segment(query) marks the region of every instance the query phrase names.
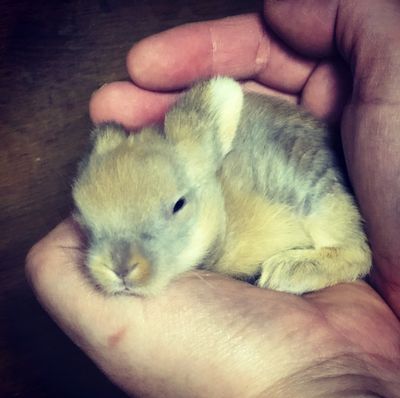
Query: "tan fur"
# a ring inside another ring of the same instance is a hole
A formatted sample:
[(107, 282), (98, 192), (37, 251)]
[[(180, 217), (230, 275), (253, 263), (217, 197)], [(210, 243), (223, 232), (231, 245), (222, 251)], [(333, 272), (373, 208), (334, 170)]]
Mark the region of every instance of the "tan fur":
[(312, 240), (314, 249), (292, 250), (281, 253), (277, 256), (271, 258), (265, 263), (262, 276), (259, 282), (260, 286), (267, 285), (273, 288), (278, 287), (282, 290), (298, 293), (315, 290), (338, 283), (357, 279), (367, 274), (371, 264), (371, 253), (360, 225), (361, 220), (357, 210), (350, 196), (342, 192), (337, 192), (327, 196), (320, 205), (319, 209), (312, 215), (304, 219), (304, 225)]
[(127, 275), (126, 280), (134, 285), (137, 284), (143, 284), (148, 281), (153, 267), (147, 257), (142, 254), (138, 249), (132, 253), (130, 258), (128, 262), (128, 267), (131, 267), (130, 271)]
[[(88, 272), (95, 284), (108, 293), (133, 293), (141, 295), (157, 294), (170, 281), (185, 271), (198, 266), (244, 279), (261, 272), (258, 286), (299, 294), (343, 282), (352, 281), (367, 274), (371, 264), (371, 255), (362, 226), (361, 218), (353, 199), (342, 184), (340, 175), (327, 145), (327, 130), (306, 113), (278, 100), (249, 95), (244, 98), (240, 86), (231, 79), (219, 78), (196, 85), (166, 114), (163, 136), (156, 128), (144, 128), (140, 134), (128, 136), (117, 126), (107, 126), (96, 130), (94, 148), (75, 183), (73, 193), (80, 223), (92, 232), (87, 262)], [(180, 197), (185, 199), (185, 206), (175, 214), (174, 205)]]
[(89, 253), (86, 262), (89, 275), (96, 286), (100, 288), (107, 293), (111, 294), (119, 292), (123, 287), (123, 282), (114, 271), (112, 265), (113, 263), (107, 246), (103, 246), (93, 253)]
[(115, 133), (115, 129), (110, 126), (105, 129), (100, 137), (96, 137), (96, 143), (94, 149), (97, 154), (101, 155), (107, 152), (121, 144), (126, 139), (125, 134), (122, 132)]
[(237, 190), (225, 182), (224, 186), (227, 220), (224, 252), (214, 269), (220, 272), (241, 277), (245, 277), (255, 274), (260, 270), (265, 259), (294, 246), (311, 245), (311, 239), (307, 237), (300, 220), (295, 217), (288, 207), (280, 204), (270, 203), (255, 193)]

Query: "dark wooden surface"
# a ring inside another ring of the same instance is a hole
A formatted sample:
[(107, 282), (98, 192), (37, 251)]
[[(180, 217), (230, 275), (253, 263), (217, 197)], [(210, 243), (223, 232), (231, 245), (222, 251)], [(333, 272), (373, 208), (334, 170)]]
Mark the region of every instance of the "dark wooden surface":
[(212, 19), (261, 9), (258, 1), (148, 0), (80, 0), (44, 1), (2, 0), (0, 4), (0, 261), (0, 397), (124, 397), (123, 393), (111, 384), (95, 367), (63, 334), (38, 305), (24, 277), (24, 259), (29, 247), (66, 216), (71, 209), (70, 184), (77, 160), (86, 146), (90, 124), (87, 108), (91, 93), (103, 83), (127, 78), (125, 67), (125, 54), (133, 43), (153, 33), (187, 22)]

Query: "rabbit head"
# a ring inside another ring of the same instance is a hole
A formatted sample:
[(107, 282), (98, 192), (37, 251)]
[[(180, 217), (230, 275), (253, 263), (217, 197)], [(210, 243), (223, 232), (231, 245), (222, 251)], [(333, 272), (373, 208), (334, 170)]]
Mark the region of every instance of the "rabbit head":
[(102, 290), (108, 293), (129, 293), (141, 295), (156, 294), (176, 276), (203, 263), (215, 260), (221, 247), (225, 230), (225, 216), (223, 195), (217, 174), (225, 155), (230, 151), (240, 117), (243, 95), (240, 85), (229, 78), (216, 78), (209, 81), (197, 84), (185, 94), (167, 114), (163, 127), (144, 128), (137, 134), (126, 134), (121, 127), (111, 124), (106, 124), (95, 129), (93, 136), (94, 143), (92, 151), (82, 164), (73, 188), (77, 219), (88, 232), (89, 241), (86, 263), (86, 268), (91, 279)]

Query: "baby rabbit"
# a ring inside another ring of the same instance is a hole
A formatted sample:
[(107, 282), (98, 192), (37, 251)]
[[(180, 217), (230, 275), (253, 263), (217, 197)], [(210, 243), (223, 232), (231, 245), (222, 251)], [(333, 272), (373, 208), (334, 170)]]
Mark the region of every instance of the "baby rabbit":
[(360, 213), (346, 187), (333, 150), (328, 130), (311, 116), (297, 107), (278, 99), (244, 92), (239, 84), (230, 78), (220, 77), (197, 84), (185, 94), (167, 114), (163, 126), (145, 128), (138, 134), (128, 134), (118, 125), (106, 124), (95, 129), (93, 135), (94, 145), (91, 153), (82, 163), (73, 190), (77, 220), (90, 232), (86, 266), (92, 281), (105, 292), (144, 295), (155, 295), (180, 273), (198, 267), (244, 279), (259, 274), (258, 286), (300, 294), (347, 281), (352, 281), (367, 274), (371, 264), (371, 254), (361, 223)]

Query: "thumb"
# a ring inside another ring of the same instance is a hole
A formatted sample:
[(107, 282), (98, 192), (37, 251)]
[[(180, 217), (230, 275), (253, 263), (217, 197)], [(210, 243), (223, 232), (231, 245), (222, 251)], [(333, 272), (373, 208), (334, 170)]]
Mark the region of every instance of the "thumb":
[(284, 41), (302, 53), (317, 55), (327, 55), (333, 53), (335, 46), (343, 57), (351, 66), (354, 80), (351, 100), (345, 109), (342, 124), (343, 145), (349, 172), (366, 224), (370, 242), (374, 253), (375, 266), (371, 281), (400, 317), (400, 252), (398, 242), (400, 227), (399, 209), (400, 185), (398, 174), (400, 167), (400, 160), (398, 153), (400, 146), (400, 118), (398, 117), (400, 100), (400, 48), (399, 44), (400, 30), (400, 2), (391, 0), (349, 0), (345, 1), (335, 0), (265, 0), (265, 13), (268, 22)]

